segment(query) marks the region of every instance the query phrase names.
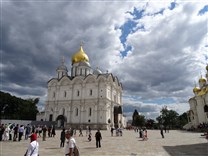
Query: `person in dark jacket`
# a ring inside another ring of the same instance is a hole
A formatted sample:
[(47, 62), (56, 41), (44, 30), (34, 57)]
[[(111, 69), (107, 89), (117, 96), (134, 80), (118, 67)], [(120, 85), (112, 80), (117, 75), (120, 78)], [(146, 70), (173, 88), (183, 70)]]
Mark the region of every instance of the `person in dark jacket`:
[(63, 129), (60, 136), (61, 144), (60, 142), (60, 147), (64, 147), (65, 141), (65, 129), (63, 127)]
[(98, 129), (95, 135), (96, 141), (96, 145), (97, 149), (99, 147), (101, 147), (101, 142), (100, 142), (102, 138), (100, 130)]

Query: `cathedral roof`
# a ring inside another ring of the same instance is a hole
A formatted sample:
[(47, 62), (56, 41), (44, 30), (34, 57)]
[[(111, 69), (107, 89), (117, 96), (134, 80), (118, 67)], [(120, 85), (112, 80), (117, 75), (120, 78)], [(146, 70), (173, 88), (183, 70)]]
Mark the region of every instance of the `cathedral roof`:
[(72, 58), (72, 64), (80, 62), (89, 62), (89, 59), (87, 55), (84, 51), (82, 47), (82, 45), (80, 45), (80, 47), (79, 51), (74, 54)]
[(58, 67), (57, 70), (63, 70), (68, 71), (66, 66), (64, 65), (62, 65)]
[(93, 72), (93, 74), (97, 75), (102, 74), (101, 70), (97, 67)]

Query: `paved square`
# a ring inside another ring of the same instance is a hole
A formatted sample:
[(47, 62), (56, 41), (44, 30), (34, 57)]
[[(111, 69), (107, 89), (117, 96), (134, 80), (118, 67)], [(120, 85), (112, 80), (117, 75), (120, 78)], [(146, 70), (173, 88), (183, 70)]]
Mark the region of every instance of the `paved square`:
[[(101, 148), (96, 148), (94, 135), (96, 131), (92, 131), (92, 141), (88, 142), (87, 138), (85, 135), (85, 131), (83, 131), (84, 136), (80, 137), (76, 136), (75, 138), (80, 150), (81, 156), (130, 156), (208, 156), (208, 142), (205, 138), (201, 136), (201, 133), (198, 133), (183, 131), (172, 130), (168, 133), (164, 133), (165, 137), (163, 140), (161, 136), (159, 130), (148, 130), (148, 141), (143, 141), (139, 138), (139, 134), (133, 131), (123, 130), (123, 136), (116, 137), (115, 135), (111, 137), (110, 131), (101, 131), (103, 139), (101, 141)], [(42, 141), (42, 138), (37, 138), (40, 145), (39, 152), (40, 156), (64, 156), (64, 148), (60, 148), (60, 130), (57, 130), (55, 138), (46, 138), (46, 141)], [(6, 141), (0, 142), (0, 156), (8, 156), (12, 155), (19, 156), (23, 156), (25, 152), (29, 142), (29, 140), (23, 140), (19, 142)]]

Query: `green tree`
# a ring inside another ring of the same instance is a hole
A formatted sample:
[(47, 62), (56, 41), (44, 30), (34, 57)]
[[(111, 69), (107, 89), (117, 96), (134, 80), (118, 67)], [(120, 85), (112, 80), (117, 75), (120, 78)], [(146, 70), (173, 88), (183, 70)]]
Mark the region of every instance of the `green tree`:
[(162, 114), (156, 118), (156, 119), (160, 125), (163, 125), (164, 127), (175, 128), (177, 124), (178, 114), (177, 112), (173, 110), (169, 110), (165, 107), (164, 106), (160, 112)]
[(187, 115), (184, 111), (184, 113), (180, 115), (179, 116), (177, 120), (177, 128), (178, 128), (182, 129), (184, 125), (186, 125), (188, 122)]
[(36, 115), (38, 112), (37, 105), (39, 101), (39, 98), (37, 98), (23, 99), (13, 96), (12, 97), (9, 93), (5, 93), (0, 91), (0, 118), (3, 119), (13, 119), (30, 120), (34, 120), (36, 119)]
[(135, 118), (135, 126), (139, 127), (143, 127), (145, 124), (145, 116), (141, 115), (136, 115)]

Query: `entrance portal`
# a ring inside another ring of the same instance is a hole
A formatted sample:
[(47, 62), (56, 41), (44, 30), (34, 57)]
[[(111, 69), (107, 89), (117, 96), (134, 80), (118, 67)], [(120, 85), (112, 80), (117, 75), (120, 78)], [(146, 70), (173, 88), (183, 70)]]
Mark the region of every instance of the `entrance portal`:
[(61, 128), (59, 127), (65, 127), (65, 124), (67, 121), (66, 117), (63, 115), (59, 115), (56, 120), (57, 122), (57, 127)]

